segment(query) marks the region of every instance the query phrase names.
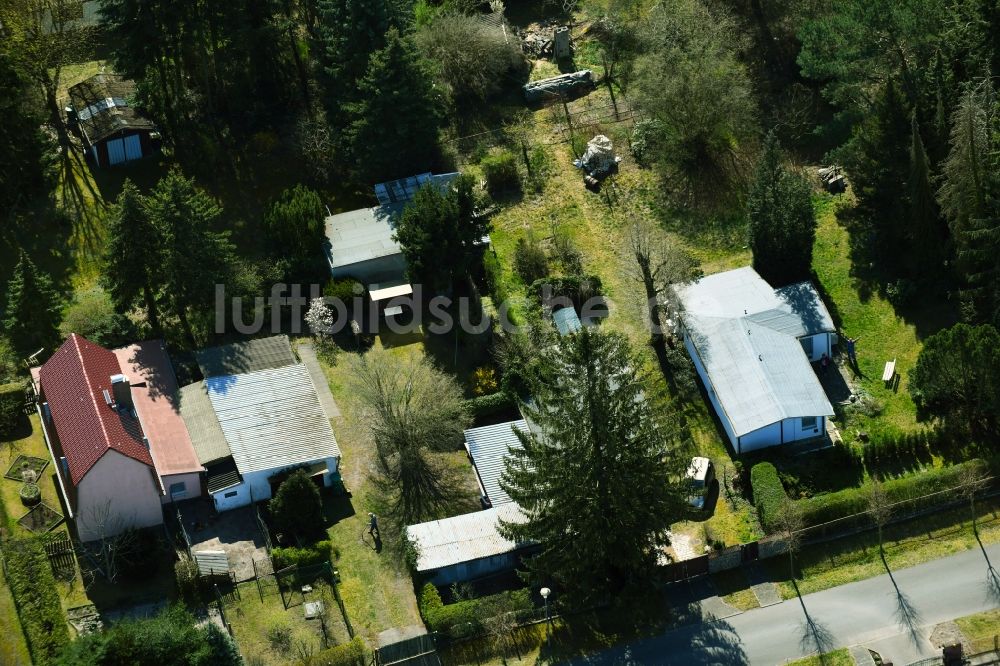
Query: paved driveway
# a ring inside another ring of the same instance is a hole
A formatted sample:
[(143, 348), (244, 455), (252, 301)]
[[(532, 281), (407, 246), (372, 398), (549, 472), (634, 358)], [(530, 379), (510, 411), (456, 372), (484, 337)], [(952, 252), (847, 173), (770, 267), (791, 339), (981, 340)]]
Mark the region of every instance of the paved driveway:
[(1000, 543), (986, 547), (986, 554), (979, 548), (884, 575), (812, 594), (717, 621), (702, 608), (703, 621), (671, 630), (659, 636), (630, 643), (566, 663), (581, 665), (642, 664), (724, 665), (779, 664), (817, 652), (861, 644), (880, 653), (884, 659), (903, 664), (940, 654), (928, 640), (935, 624), (1000, 606), (1000, 572), (989, 569), (989, 561), (1000, 563)]
[(263, 561), (267, 559), (267, 553), (262, 534), (256, 524), (252, 507), (244, 507), (216, 514), (210, 502), (199, 499), (178, 504), (185, 528), (192, 543), (191, 548), (192, 552), (221, 550), (226, 552), (231, 571), (235, 574), (237, 582), (254, 578), (253, 560)]

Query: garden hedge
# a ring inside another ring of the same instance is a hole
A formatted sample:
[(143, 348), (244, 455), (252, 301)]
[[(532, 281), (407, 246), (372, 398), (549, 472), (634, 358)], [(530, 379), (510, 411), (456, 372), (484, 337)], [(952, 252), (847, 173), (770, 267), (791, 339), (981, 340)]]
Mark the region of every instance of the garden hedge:
[[(957, 487), (960, 483), (960, 475), (963, 467), (974, 462), (974, 460), (948, 467), (931, 469), (920, 473), (885, 481), (883, 487), (888, 498), (893, 503), (914, 500), (905, 506), (907, 513), (961, 498), (957, 494), (953, 497), (936, 496), (924, 499), (916, 499), (929, 494)], [(816, 525), (858, 514), (864, 514), (867, 510), (866, 498), (867, 486), (819, 495), (798, 501), (806, 525)], [(866, 515), (857, 515), (850, 525), (865, 523), (869, 520)]]
[(492, 394), (481, 396), (471, 399), (465, 401), (465, 405), (474, 418), (479, 418), (486, 417), (505, 410), (517, 408), (515, 404), (505, 392), (500, 391)]
[(41, 540), (35, 538), (11, 542), (3, 551), (6, 567), (7, 583), (12, 593), (23, 630), (26, 637), (33, 661), (36, 666), (45, 666), (53, 661), (70, 639), (66, 621), (50, 565)]
[(12, 382), (10, 383), (0, 384), (0, 434), (8, 432), (16, 426), (21, 415), (25, 402), (25, 388), (23, 384), (18, 382)]
[(289, 566), (296, 565), (300, 567), (305, 567), (329, 562), (334, 551), (332, 543), (326, 539), (304, 547), (275, 547), (272, 551), (271, 555), (275, 569), (279, 570)]
[(762, 525), (767, 532), (773, 531), (780, 510), (787, 498), (776, 469), (773, 464), (766, 462), (756, 464), (752, 467), (750, 476), (753, 498)]
[[(483, 613), (480, 608), (482, 602), (490, 597), (466, 600), (444, 605), (434, 584), (428, 583), (422, 588), (419, 603), (421, 615), (430, 631), (446, 633), (453, 638), (462, 638), (479, 633), (482, 629), (481, 621)], [(520, 589), (493, 596), (506, 596), (514, 613), (524, 613), (533, 609), (529, 589)]]
[(356, 636), (349, 642), (320, 651), (306, 660), (298, 662), (301, 666), (365, 666), (365, 645), (362, 639)]

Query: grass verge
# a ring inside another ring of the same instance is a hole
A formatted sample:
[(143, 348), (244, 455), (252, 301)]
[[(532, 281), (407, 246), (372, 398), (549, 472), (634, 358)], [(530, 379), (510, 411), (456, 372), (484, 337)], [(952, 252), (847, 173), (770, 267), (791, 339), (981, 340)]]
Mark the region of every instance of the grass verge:
[(966, 638), (970, 641), (975, 652), (984, 652), (995, 649), (997, 637), (1000, 633), (1000, 608), (956, 619), (955, 623)]
[(843, 648), (821, 655), (814, 655), (787, 663), (787, 666), (854, 666), (854, 661), (848, 649)]

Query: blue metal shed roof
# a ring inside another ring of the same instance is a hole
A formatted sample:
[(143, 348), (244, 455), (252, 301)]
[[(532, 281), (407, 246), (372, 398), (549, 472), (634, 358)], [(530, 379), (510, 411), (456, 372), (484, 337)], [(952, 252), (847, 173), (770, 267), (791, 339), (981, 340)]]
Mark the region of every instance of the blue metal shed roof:
[(556, 327), (562, 336), (579, 331), (582, 327), (581, 321), (574, 308), (570, 307), (564, 307), (553, 312), (552, 316)]
[(494, 507), (512, 501), (509, 496), (500, 486), (499, 481), (504, 469), (504, 460), (512, 449), (521, 449), (520, 441), (515, 433), (515, 429), (524, 432), (528, 431), (527, 423), (524, 419), (465, 430), (466, 444), (487, 500)]

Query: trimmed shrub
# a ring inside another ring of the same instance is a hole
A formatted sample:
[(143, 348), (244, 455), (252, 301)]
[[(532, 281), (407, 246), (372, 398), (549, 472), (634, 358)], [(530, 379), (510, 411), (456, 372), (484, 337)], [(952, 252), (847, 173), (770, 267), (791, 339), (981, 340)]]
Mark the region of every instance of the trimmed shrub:
[(51, 568), (41, 540), (36, 538), (9, 543), (3, 553), (7, 566), (7, 583), (12, 593), (33, 661), (37, 666), (45, 666), (53, 662), (64, 646), (70, 642), (66, 619), (63, 612)]
[(484, 418), (508, 409), (515, 409), (516, 405), (514, 403), (506, 393), (503, 391), (481, 396), (471, 399), (465, 401), (465, 405), (474, 418)]
[(22, 415), (23, 407), (25, 403), (25, 388), (23, 384), (18, 382), (13, 382), (5, 384), (0, 384), (0, 434), (7, 432), (13, 429), (17, 424)]
[(512, 152), (502, 150), (493, 153), (483, 158), (480, 164), (484, 174), (487, 189), (492, 193), (516, 189), (520, 186), (516, 159)]
[(767, 532), (771, 532), (775, 526), (775, 522), (782, 507), (787, 498), (776, 469), (773, 464), (766, 462), (755, 464), (751, 470), (751, 483), (753, 498), (762, 525)]
[(303, 666), (363, 666), (365, 662), (365, 645), (360, 636), (356, 636), (349, 642), (323, 650), (313, 655), (308, 660), (297, 662)]
[[(920, 473), (886, 481), (882, 484), (889, 501), (893, 503), (915, 500), (904, 508), (907, 513), (940, 504), (959, 498), (957, 494), (953, 497), (949, 495), (921, 499), (917, 499), (929, 494), (957, 487), (960, 483), (960, 475), (963, 468), (975, 461), (968, 461), (951, 467), (932, 469)], [(816, 525), (856, 515), (856, 519), (848, 522), (844, 527), (868, 522), (866, 497), (867, 486), (814, 496), (798, 502), (806, 525)]]
[(419, 603), (420, 613), (430, 631), (446, 633), (452, 638), (464, 638), (481, 632), (485, 609), (491, 608), (498, 597), (503, 597), (504, 605), (508, 607), (520, 618), (533, 608), (529, 589), (521, 589), (475, 599), (470, 599), (444, 605), (436, 588), (433, 584), (428, 583), (422, 588)]
[(364, 288), (362, 284), (355, 279), (348, 277), (338, 279), (332, 279), (324, 286), (323, 295), (328, 298), (337, 299), (344, 303), (349, 308), (353, 303), (353, 299), (364, 294)]
[(495, 252), (487, 251), (483, 257), (483, 261), (485, 284), (486, 288), (494, 303), (498, 307), (506, 300), (508, 296), (502, 273), (502, 267), (499, 259)]
[(275, 547), (271, 554), (275, 569), (282, 569), (289, 566), (296, 565), (300, 567), (305, 567), (330, 562), (334, 550), (331, 541), (325, 540), (305, 547)]
[(323, 517), (322, 500), (318, 489), (304, 470), (296, 470), (282, 482), (273, 498), (269, 501), (268, 508), (276, 526), (287, 534), (310, 535), (322, 529)]

